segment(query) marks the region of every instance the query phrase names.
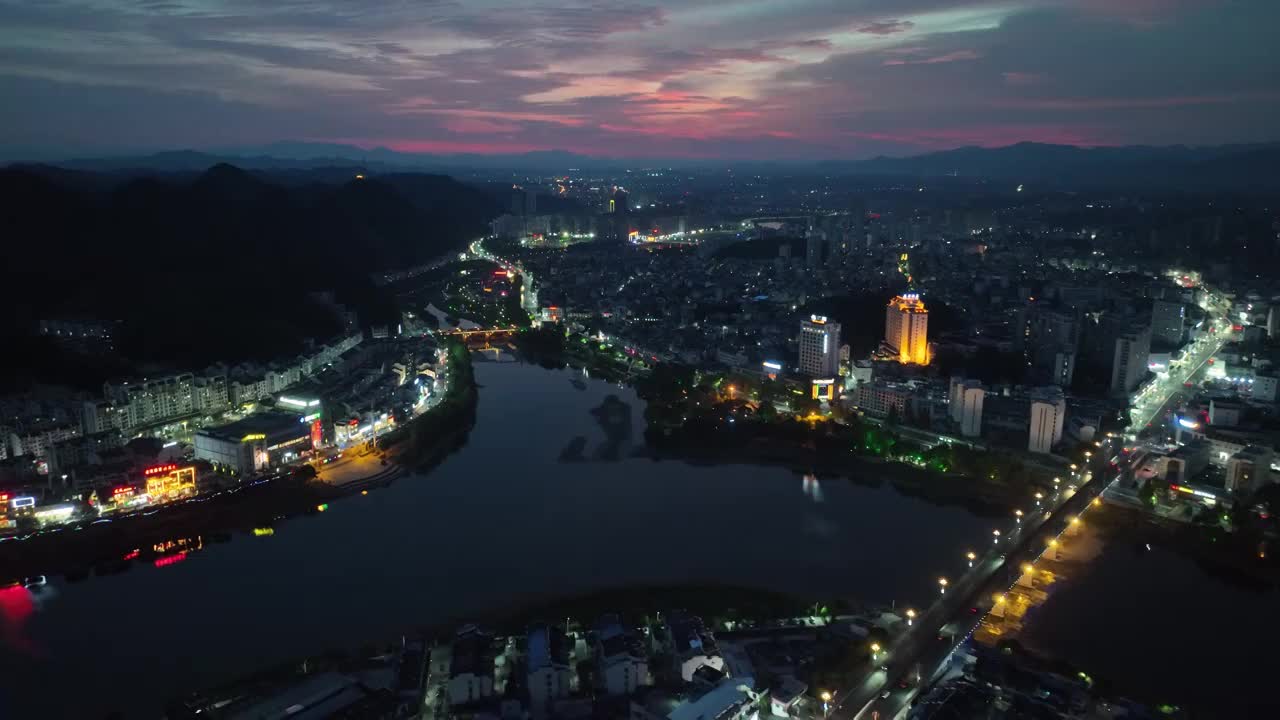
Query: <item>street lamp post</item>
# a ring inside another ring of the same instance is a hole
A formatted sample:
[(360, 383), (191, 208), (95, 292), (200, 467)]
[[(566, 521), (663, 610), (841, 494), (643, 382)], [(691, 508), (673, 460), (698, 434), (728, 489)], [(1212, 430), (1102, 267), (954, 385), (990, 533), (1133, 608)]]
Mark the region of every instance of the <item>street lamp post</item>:
[(996, 528), (993, 532), (993, 544), (998, 544), (1000, 537), (1000, 531)]
[(832, 694), (828, 691), (823, 690), (820, 695), (823, 705), (823, 718), (827, 717), (830, 709), (830, 703), (832, 699)]
[(916, 615), (915, 611), (912, 609), (907, 609), (906, 612), (907, 623), (909, 627), (913, 625), (913, 621)]
[(976, 553), (972, 551), (968, 551), (966, 556), (968, 563), (968, 568), (973, 568), (974, 562), (976, 559)]
[(946, 588), (948, 584), (947, 578), (941, 577), (938, 581), (940, 588), (940, 594), (945, 595)]
[(1020, 509), (1016, 509), (1014, 515), (1015, 513), (1016, 522), (1020, 525), (1024, 512)]

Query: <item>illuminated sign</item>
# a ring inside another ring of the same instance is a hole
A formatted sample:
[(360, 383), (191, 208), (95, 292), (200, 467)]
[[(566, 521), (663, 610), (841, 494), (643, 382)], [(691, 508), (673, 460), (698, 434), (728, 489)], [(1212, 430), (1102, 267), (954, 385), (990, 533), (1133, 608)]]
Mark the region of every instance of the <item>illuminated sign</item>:
[(134, 486), (119, 486), (114, 488), (112, 492), (113, 496), (119, 496), (131, 493), (134, 491)]
[(266, 440), (266, 435), (261, 433), (254, 433), (252, 434), (247, 434), (241, 438), (241, 442), (248, 442), (262, 440)]
[(307, 401), (283, 396), (282, 396), (277, 399), (279, 403), (295, 407), (302, 408), (307, 407)]
[(835, 379), (816, 379), (812, 381), (811, 394), (812, 399), (830, 401), (834, 399), (835, 391)]
[(827, 316), (811, 315), (810, 321), (815, 324), (825, 324), (827, 321)]
[(1187, 418), (1178, 418), (1178, 424), (1183, 427), (1188, 429), (1195, 430), (1199, 428), (1199, 424), (1198, 423)]
[(321, 413), (313, 413), (300, 418), (300, 423), (304, 424), (319, 420), (321, 417)]
[(148, 477), (161, 474), (165, 474), (174, 471), (179, 467), (175, 464), (169, 464), (167, 465), (155, 466), (144, 470), (144, 476)]
[(267, 447), (268, 452), (309, 441), (311, 438), (309, 434), (301, 437), (296, 438)]
[(826, 386), (833, 385), (836, 381), (833, 379), (816, 379), (811, 382), (815, 386)]
[(274, 535), (274, 529), (270, 527), (262, 527), (260, 528), (253, 528), (253, 532), (254, 536), (259, 537), (270, 536)]
[(764, 368), (775, 371), (781, 371), (783, 367), (782, 364), (774, 361), (765, 361), (761, 364)]
[(35, 498), (30, 496), (24, 496), (15, 498), (11, 502), (12, 507), (16, 509), (35, 507)]

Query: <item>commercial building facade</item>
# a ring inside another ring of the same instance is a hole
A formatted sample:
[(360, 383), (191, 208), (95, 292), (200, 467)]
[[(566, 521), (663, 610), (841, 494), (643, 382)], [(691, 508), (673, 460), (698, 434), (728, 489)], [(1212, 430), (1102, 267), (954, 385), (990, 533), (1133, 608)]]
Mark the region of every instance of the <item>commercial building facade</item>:
[(905, 294), (891, 299), (886, 312), (885, 343), (894, 353), (899, 362), (906, 364), (916, 364), (927, 365), (930, 361), (928, 342), (928, 312), (918, 294)]

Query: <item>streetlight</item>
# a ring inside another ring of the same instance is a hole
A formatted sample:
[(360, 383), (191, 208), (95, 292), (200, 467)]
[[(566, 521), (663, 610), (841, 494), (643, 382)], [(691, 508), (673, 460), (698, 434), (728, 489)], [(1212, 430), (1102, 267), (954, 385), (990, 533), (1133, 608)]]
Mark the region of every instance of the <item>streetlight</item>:
[(1023, 511), (1019, 509), (1015, 510), (1016, 521), (1019, 525), (1023, 516)]
[(1006, 596), (1002, 593), (996, 593), (993, 599), (996, 605), (1003, 604), (1006, 600)]
[(1035, 495), (1037, 508), (1041, 505), (1041, 501), (1044, 495), (1040, 492), (1036, 492)]
[(1028, 575), (1034, 573), (1034, 566), (1030, 563), (1022, 563), (1021, 570), (1024, 575)]
[(1000, 531), (997, 529), (993, 531), (993, 544), (998, 544), (1000, 536)]
[(909, 627), (912, 626), (916, 613), (913, 609), (907, 609), (906, 611), (907, 623)]
[(1055, 549), (1058, 547), (1059, 543), (1057, 539), (1050, 539), (1048, 542), (1048, 547)]
[(945, 594), (946, 588), (948, 584), (948, 580), (944, 577), (939, 578), (940, 594)]
[(1077, 516), (1073, 516), (1070, 520), (1070, 524), (1073, 526), (1078, 526), (1082, 520)]
[(966, 555), (968, 562), (968, 567), (972, 568), (975, 560), (977, 556), (973, 551), (969, 551)]
[(877, 643), (873, 642), (870, 647), (872, 654), (872, 659), (874, 662), (877, 658), (881, 650), (881, 646)]
[(827, 717), (830, 707), (829, 705), (832, 699), (832, 694), (828, 691), (821, 691), (820, 697), (823, 703), (823, 718)]

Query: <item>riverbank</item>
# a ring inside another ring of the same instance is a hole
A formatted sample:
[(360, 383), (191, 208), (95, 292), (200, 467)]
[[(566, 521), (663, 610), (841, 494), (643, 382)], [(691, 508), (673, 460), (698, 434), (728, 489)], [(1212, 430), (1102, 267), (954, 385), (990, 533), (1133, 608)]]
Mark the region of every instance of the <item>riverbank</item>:
[(294, 474), (217, 491), (182, 503), (132, 515), (0, 543), (0, 585), (37, 575), (64, 575), (73, 582), (93, 574), (108, 574), (125, 571), (135, 562), (152, 562), (165, 553), (149, 550), (169, 546), (179, 540), (227, 539), (232, 535), (266, 531), (279, 521), (320, 512), (325, 504), (387, 486), (409, 472), (425, 474), (463, 446), (476, 421), (477, 392), (469, 356), (459, 342), (460, 352), (450, 346), (450, 384), (446, 398), (395, 434), (386, 436), (379, 442), (393, 466), (377, 465), (370, 475), (334, 486), (319, 479), (303, 480)]

